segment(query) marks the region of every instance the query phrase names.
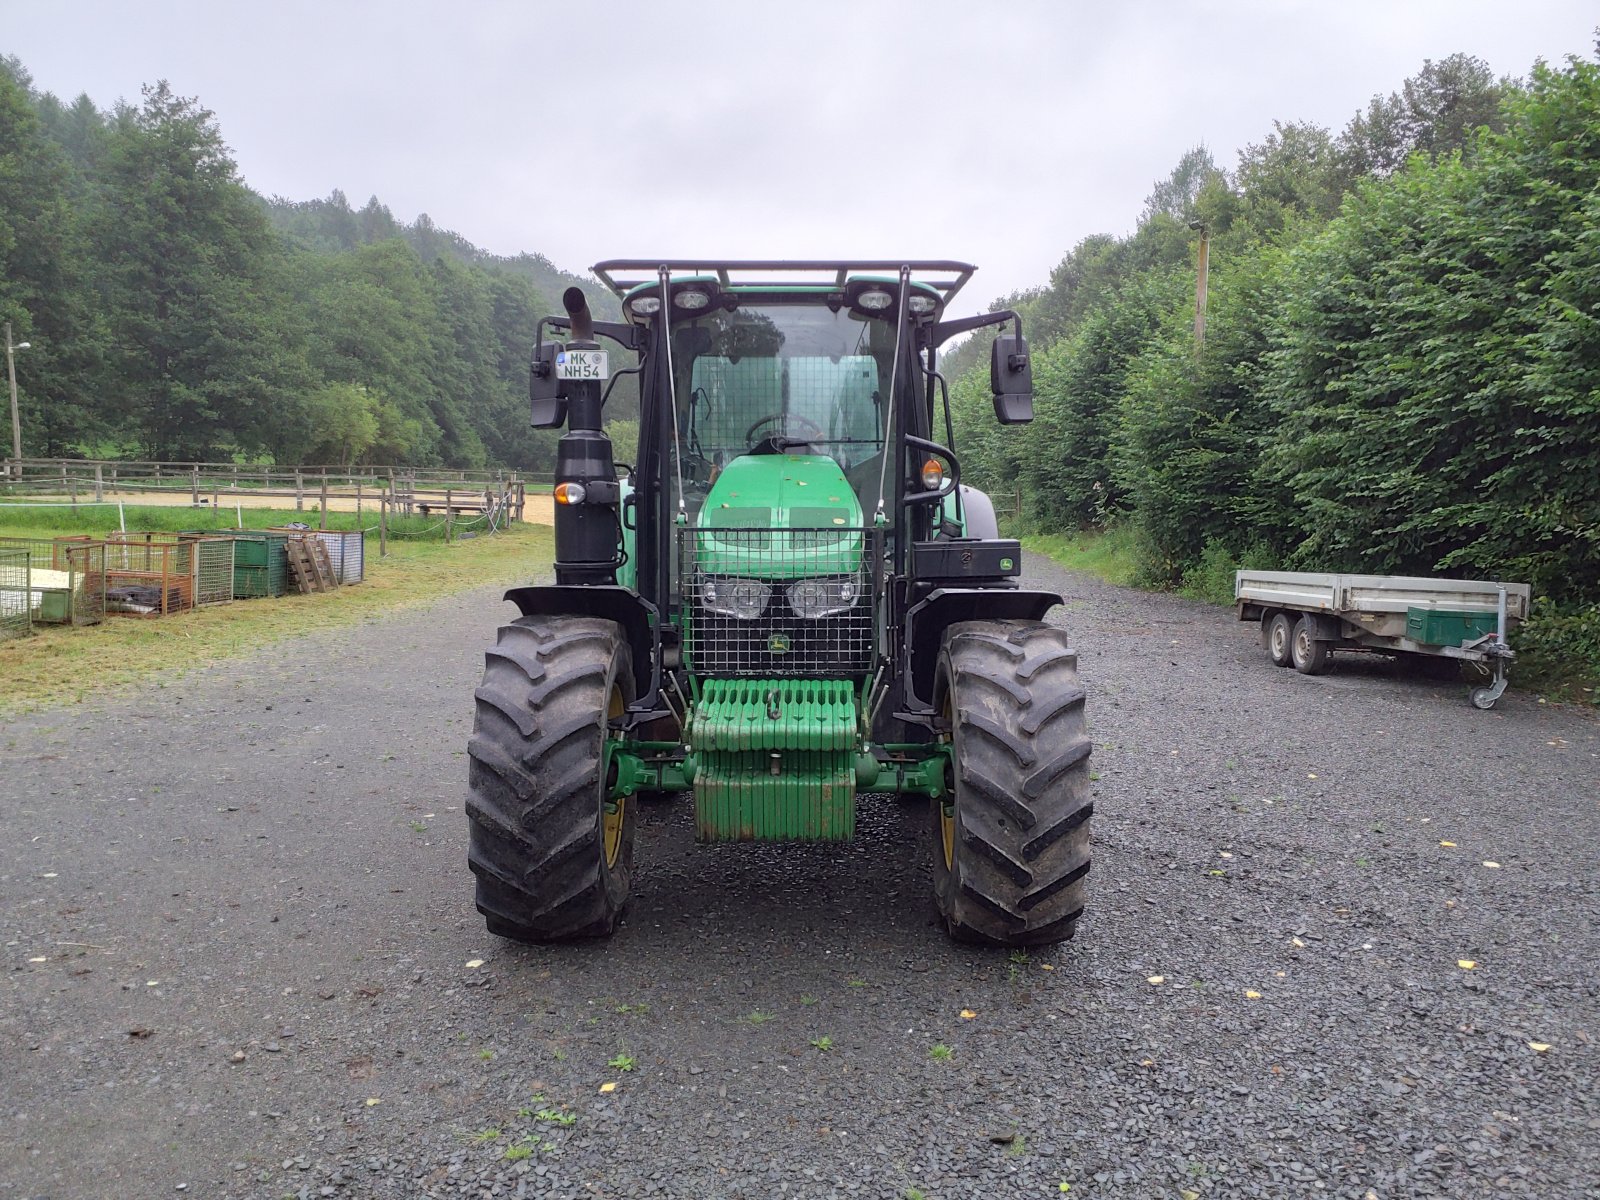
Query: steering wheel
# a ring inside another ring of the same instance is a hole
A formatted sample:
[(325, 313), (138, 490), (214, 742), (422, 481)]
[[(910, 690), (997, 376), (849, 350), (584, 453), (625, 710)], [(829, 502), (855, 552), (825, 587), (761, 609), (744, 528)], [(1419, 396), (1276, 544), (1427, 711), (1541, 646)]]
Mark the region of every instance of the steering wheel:
[(746, 434), (746, 444), (753, 447), (759, 441), (755, 437), (756, 431), (765, 426), (777, 422), (782, 424), (782, 436), (787, 434), (791, 424), (796, 427), (798, 432), (815, 434), (815, 438), (797, 438), (783, 437), (786, 441), (809, 442), (813, 440), (825, 441), (829, 439), (827, 432), (814, 422), (807, 418), (796, 414), (779, 412), (760, 418), (749, 427)]

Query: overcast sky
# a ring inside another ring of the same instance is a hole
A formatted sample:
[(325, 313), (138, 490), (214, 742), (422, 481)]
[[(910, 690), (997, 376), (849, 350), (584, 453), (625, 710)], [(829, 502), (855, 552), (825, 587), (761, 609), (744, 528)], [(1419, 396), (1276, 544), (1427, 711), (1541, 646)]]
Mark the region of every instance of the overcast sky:
[(979, 2), (835, 0), (568, 3), (291, 0), (2, 3), (0, 50), (18, 55), (41, 89), (109, 106), (158, 78), (214, 111), (247, 181), (262, 193), (308, 200), (340, 187), (357, 207), (374, 193), (404, 221), (423, 213), (492, 252), (538, 251), (570, 271), (616, 256), (959, 257), (981, 266), (964, 308), (1043, 281), (1066, 251), (1086, 234), (1130, 232), (1150, 189), (1188, 148), (1204, 142), (1224, 167), (1277, 120), (1312, 120), (1337, 130), (1376, 93), (1393, 91), (1426, 60), (1462, 51), (1485, 59), (1498, 74), (1524, 75), (1535, 59), (1592, 54), (1600, 8), (1593, 0), (1316, 0)]

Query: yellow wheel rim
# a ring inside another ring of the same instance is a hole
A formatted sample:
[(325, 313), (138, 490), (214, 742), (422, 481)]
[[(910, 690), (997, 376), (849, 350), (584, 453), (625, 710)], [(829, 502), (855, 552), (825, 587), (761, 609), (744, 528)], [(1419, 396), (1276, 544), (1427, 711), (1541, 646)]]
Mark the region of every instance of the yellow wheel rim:
[[(613, 801), (605, 800), (602, 805), (602, 822), (603, 850), (606, 866), (610, 868), (616, 865), (621, 851), (626, 814), (627, 796), (622, 796)], [(613, 686), (607, 712), (608, 721), (623, 714), (625, 705), (620, 688)], [(603, 777), (601, 782), (602, 790), (607, 786)]]
[[(940, 825), (945, 867), (947, 871), (952, 870), (955, 838), (954, 796), (952, 791), (948, 805), (943, 798), (933, 801), (940, 807)], [(947, 692), (944, 709), (944, 715), (947, 722), (952, 721), (952, 709), (950, 697)]]

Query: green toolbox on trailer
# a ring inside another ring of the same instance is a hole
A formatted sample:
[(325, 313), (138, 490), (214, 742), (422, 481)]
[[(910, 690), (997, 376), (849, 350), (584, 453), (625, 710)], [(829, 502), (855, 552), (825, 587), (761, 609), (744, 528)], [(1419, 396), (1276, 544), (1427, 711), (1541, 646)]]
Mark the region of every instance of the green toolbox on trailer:
[(1496, 612), (1436, 609), (1412, 607), (1407, 609), (1406, 636), (1424, 645), (1447, 646), (1459, 646), (1494, 634), (1499, 626)]

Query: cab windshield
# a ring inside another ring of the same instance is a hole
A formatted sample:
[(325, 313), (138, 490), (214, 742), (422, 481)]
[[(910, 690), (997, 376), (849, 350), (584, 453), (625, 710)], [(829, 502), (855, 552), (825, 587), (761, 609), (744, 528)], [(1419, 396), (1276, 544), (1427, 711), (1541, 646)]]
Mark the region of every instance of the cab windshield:
[(786, 453), (827, 455), (839, 463), (864, 503), (869, 491), (874, 499), (891, 404), (887, 403), (894, 348), (893, 323), (866, 319), (813, 302), (752, 305), (717, 311), (691, 321), (678, 317), (673, 322), (673, 359), (678, 415), (678, 456), (689, 510), (695, 513), (719, 470), (740, 455)]

